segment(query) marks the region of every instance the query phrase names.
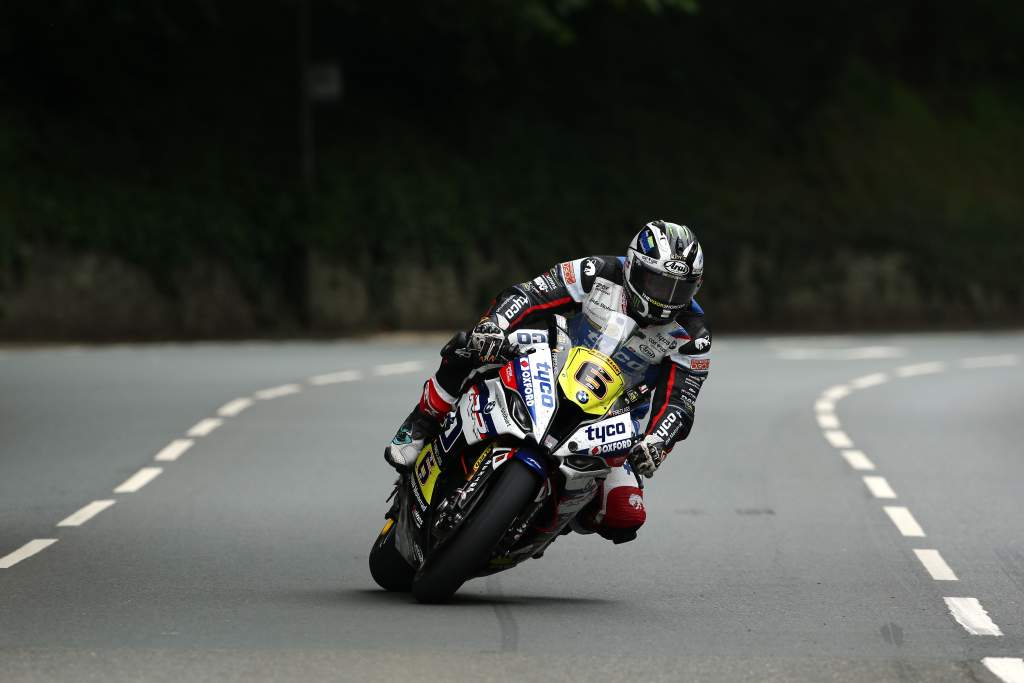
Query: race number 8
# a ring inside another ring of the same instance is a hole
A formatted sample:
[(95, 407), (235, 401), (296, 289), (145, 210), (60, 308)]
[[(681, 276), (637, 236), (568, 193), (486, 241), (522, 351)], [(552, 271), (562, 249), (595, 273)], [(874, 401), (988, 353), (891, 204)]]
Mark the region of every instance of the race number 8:
[(581, 364), (574, 377), (576, 381), (585, 386), (597, 399), (601, 399), (607, 394), (608, 386), (614, 379), (604, 368), (597, 364), (589, 361), (587, 361)]

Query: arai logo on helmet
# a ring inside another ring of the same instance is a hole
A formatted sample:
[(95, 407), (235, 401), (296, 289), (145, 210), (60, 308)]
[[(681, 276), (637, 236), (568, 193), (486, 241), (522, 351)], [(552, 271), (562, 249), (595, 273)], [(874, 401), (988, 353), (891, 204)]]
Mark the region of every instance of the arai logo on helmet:
[(668, 260), (663, 265), (664, 269), (669, 273), (675, 275), (680, 275), (684, 276), (689, 274), (690, 268), (685, 261), (677, 260)]

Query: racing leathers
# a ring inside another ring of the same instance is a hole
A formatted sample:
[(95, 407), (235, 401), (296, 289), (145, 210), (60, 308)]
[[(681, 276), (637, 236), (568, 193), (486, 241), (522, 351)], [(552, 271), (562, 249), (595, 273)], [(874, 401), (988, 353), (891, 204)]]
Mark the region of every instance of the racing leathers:
[[(646, 466), (648, 477), (677, 442), (687, 437), (693, 425), (696, 399), (710, 369), (711, 335), (705, 324), (703, 311), (694, 299), (669, 322), (640, 328), (614, 359), (627, 374), (653, 388), (644, 442), (653, 446), (645, 451), (654, 454)], [(612, 312), (629, 313), (623, 282), (623, 257), (591, 256), (561, 263), (541, 275), (500, 292), (481, 322), (487, 330), (491, 323), (513, 340), (515, 329), (545, 326), (553, 313), (570, 317), (570, 328), (581, 334), (579, 324)], [(590, 510), (573, 527), (578, 531), (593, 530), (617, 542), (631, 540), (646, 518), (640, 481), (628, 463), (610, 473)], [(440, 419), (450, 410), (469, 377), (482, 369), (477, 363), (445, 353), (445, 357), (434, 376), (425, 382), (417, 412)]]

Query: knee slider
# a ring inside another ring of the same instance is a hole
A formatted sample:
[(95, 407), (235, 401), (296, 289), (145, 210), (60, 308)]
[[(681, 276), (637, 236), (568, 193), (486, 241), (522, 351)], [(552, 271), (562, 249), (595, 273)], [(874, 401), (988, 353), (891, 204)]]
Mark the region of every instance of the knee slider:
[(636, 539), (639, 526), (635, 528), (601, 528), (597, 529), (597, 533), (602, 537), (613, 542), (615, 544), (627, 543)]

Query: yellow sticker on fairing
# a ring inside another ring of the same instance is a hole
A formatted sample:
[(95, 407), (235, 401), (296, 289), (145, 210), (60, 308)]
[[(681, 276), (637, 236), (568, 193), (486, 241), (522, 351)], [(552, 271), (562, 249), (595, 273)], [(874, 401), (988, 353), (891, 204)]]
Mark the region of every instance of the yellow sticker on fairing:
[(597, 351), (583, 347), (576, 347), (572, 351), (558, 379), (561, 388), (565, 396), (588, 414), (603, 415), (608, 411), (625, 389), (625, 384), (620, 367), (610, 357)]
[(414, 469), (414, 476), (426, 502), (430, 503), (433, 490), (438, 476), (440, 472), (440, 467), (434, 453), (433, 444), (428, 443), (421, 452), (416, 461)]

